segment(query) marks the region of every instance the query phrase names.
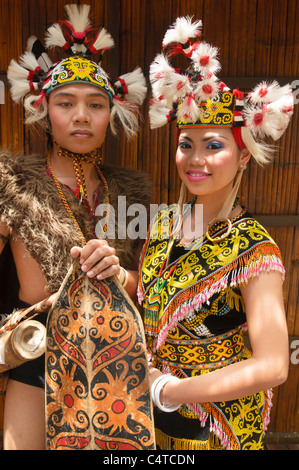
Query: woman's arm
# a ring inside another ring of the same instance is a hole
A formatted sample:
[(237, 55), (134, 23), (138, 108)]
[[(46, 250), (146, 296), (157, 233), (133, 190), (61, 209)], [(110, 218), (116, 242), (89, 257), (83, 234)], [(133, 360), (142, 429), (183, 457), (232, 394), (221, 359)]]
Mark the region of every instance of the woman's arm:
[[(213, 372), (199, 376), (182, 380), (178, 382), (170, 382), (166, 384), (161, 394), (161, 402), (169, 406), (184, 403), (228, 401), (250, 395), (269, 388), (277, 386), (285, 381), (287, 377), (289, 364), (288, 335), (285, 312), (283, 304), (282, 283), (280, 274), (273, 272), (268, 273), (262, 273), (241, 289), (245, 304), (248, 326), (248, 330), (253, 354), (251, 358), (228, 366)], [(158, 371), (152, 368), (150, 372), (152, 381), (158, 376)]]

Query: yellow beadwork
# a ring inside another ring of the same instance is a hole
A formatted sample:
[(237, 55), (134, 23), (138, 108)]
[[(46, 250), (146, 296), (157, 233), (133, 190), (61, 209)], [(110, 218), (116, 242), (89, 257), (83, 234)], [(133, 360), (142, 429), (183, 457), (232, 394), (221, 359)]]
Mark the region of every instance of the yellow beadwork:
[(48, 95), (52, 90), (65, 85), (76, 83), (81, 83), (98, 87), (104, 90), (109, 96), (111, 101), (113, 99), (114, 91), (109, 81), (108, 75), (105, 72), (98, 64), (86, 58), (76, 56), (69, 57), (61, 61), (56, 65), (51, 73), (51, 85), (46, 90)]
[[(217, 126), (226, 127), (232, 127), (234, 116), (235, 96), (230, 92), (224, 92), (220, 94), (220, 99), (216, 100), (212, 100), (208, 99), (205, 103), (197, 103), (197, 105), (201, 111), (199, 119), (196, 123), (190, 123), (187, 117), (184, 119), (178, 119), (178, 127), (186, 127), (190, 126), (194, 127), (199, 126), (207, 126), (212, 127)], [(181, 104), (180, 102), (179, 106), (180, 108)]]
[(208, 441), (199, 441), (188, 439), (177, 439), (169, 436), (164, 433), (158, 429), (155, 430), (156, 438), (156, 442), (159, 447), (164, 450), (177, 450), (175, 451), (184, 450), (224, 450), (220, 443), (219, 439), (212, 433), (210, 435)]

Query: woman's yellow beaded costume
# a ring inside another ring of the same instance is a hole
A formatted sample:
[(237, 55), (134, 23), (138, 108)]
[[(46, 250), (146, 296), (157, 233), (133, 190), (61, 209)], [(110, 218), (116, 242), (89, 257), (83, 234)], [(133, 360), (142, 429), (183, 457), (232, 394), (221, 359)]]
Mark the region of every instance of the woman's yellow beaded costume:
[[(240, 288), (260, 273), (275, 270), (284, 275), (284, 269), (278, 247), (263, 227), (244, 210), (232, 221), (232, 230), (228, 237), (220, 242), (213, 243), (205, 236), (195, 240), (186, 250), (168, 236), (176, 206), (171, 206), (158, 214), (152, 225), (142, 254), (138, 295), (145, 311), (145, 326), (151, 359), (155, 367), (180, 378), (184, 378), (206, 373), (250, 357), (250, 351), (244, 346), (243, 329), (246, 325), (246, 316)], [(157, 444), (178, 448), (209, 448), (216, 436), (222, 447), (229, 449), (263, 449), (263, 435), (268, 423), (271, 404), (271, 391), (265, 391), (242, 399), (219, 403), (195, 403), (185, 404), (174, 414), (178, 425), (169, 424), (163, 428), (163, 422), (173, 418), (164, 417), (160, 424), (158, 409), (156, 416)], [(199, 438), (186, 438), (186, 429), (197, 428), (195, 434)], [(227, 228), (220, 224), (214, 228), (215, 239)], [(206, 439), (202, 439), (200, 428), (208, 432)], [(162, 289), (157, 289), (157, 284), (163, 285)]]

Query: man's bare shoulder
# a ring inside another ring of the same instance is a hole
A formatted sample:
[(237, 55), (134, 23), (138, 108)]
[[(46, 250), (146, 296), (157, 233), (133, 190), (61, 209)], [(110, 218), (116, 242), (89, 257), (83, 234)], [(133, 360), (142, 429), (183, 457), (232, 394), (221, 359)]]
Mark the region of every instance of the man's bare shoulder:
[(20, 286), (19, 295), (22, 300), (29, 304), (33, 304), (42, 300), (50, 294), (46, 290), (46, 282), (45, 277), (37, 261), (31, 256), (22, 240), (13, 233), (10, 240), (10, 244), (13, 257), (18, 275), (19, 284)]

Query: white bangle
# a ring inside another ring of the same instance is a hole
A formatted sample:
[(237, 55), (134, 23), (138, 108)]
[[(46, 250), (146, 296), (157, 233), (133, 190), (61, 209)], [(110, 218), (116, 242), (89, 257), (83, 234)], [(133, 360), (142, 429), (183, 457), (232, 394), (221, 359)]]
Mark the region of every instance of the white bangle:
[(152, 385), (151, 390), (151, 394), (153, 403), (162, 411), (167, 412), (171, 412), (176, 411), (179, 407), (180, 409), (181, 404), (177, 405), (170, 406), (162, 405), (160, 401), (160, 394), (163, 388), (166, 384), (167, 383), (171, 381), (179, 381), (180, 379), (176, 377), (172, 376), (169, 372), (169, 374), (164, 374), (160, 376), (156, 379)]
[(128, 281), (128, 272), (122, 267), (120, 267), (120, 271), (118, 275), (117, 274), (118, 279), (124, 288), (127, 285)]

